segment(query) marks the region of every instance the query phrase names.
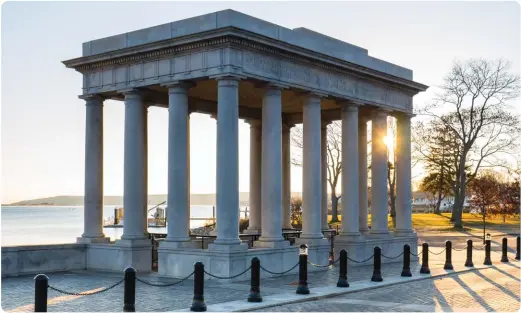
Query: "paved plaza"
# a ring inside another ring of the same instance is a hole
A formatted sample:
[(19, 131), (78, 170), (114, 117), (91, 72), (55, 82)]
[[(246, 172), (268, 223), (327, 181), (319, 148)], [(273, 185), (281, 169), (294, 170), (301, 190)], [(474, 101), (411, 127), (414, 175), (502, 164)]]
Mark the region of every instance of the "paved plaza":
[[(468, 309), (482, 311), (517, 311), (519, 307), (520, 270), (518, 261), (514, 260), (513, 239), (509, 243), (509, 255), (511, 262), (507, 264), (500, 264), (500, 247), (497, 239), (492, 246), (492, 255), (493, 267), (470, 270), (464, 267), (465, 251), (453, 251), (453, 261), (455, 272), (467, 271), (448, 275), (443, 269), (444, 255), (442, 247), (434, 245), (431, 249), (430, 266), (433, 277), (440, 274), (447, 276), (431, 278), (427, 275), (419, 275), (420, 263), (412, 263), (411, 268), (413, 278), (400, 278), (402, 263), (382, 264), (383, 283), (369, 283), (372, 272), (372, 266), (349, 267), (348, 278), (351, 287), (344, 289), (334, 287), (338, 278), (338, 266), (333, 266), (326, 272), (310, 273), (308, 279), (311, 292), (310, 296), (325, 295), (329, 293), (313, 293), (315, 291), (328, 289), (350, 293), (330, 298), (320, 297), (311, 301), (301, 302), (307, 298), (297, 298), (298, 303), (284, 304), (290, 302), (289, 296), (294, 297), (298, 275), (261, 279), (261, 293), (265, 300), (262, 305), (266, 306), (270, 297), (288, 297), (277, 305), (266, 307), (259, 307), (261, 311), (454, 311), (460, 309)], [(189, 308), (193, 294), (193, 280), (188, 280), (172, 287), (152, 287), (137, 281), (136, 311), (185, 311)], [(123, 307), (123, 283), (101, 294), (82, 296), (64, 295), (49, 289), (49, 311), (121, 311)], [(48, 273), (50, 285), (71, 292), (93, 292), (112, 285), (122, 280), (122, 274), (88, 271), (75, 271), (63, 273)], [(205, 298), (209, 311), (216, 311), (224, 307), (234, 310), (246, 300), (249, 290), (249, 281), (230, 283), (226, 281), (205, 281)], [(33, 276), (22, 276), (2, 279), (2, 308), (6, 311), (31, 311), (34, 298)], [(140, 274), (139, 277), (147, 281), (164, 284), (177, 281), (159, 277), (155, 274)], [(482, 267), (484, 251), (476, 249), (473, 254), (475, 267)], [(465, 237), (453, 244), (456, 249), (464, 248)], [(255, 310), (255, 307), (246, 307), (242, 309)], [(367, 286), (358, 291), (362, 285)], [(413, 279), (428, 278), (420, 280)]]

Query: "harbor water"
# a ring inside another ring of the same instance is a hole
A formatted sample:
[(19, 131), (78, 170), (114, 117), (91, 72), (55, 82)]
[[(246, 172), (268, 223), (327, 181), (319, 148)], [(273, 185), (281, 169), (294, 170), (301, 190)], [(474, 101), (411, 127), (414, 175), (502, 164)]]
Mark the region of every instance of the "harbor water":
[[(49, 244), (66, 243), (72, 243), (76, 242), (76, 238), (81, 236), (83, 232), (83, 227), (84, 211), (82, 206), (1, 206), (1, 246), (7, 246)], [(199, 227), (210, 221), (213, 215), (213, 207), (211, 206), (191, 206), (190, 217), (199, 219), (190, 221), (190, 228), (194, 228)], [(114, 240), (120, 238), (123, 232), (123, 228), (104, 228), (104, 234)], [(115, 206), (104, 206), (104, 220), (113, 218)], [(150, 227), (148, 232), (159, 233), (166, 233), (166, 228), (162, 227)], [(148, 217), (153, 217), (155, 210), (148, 212)], [(202, 218), (207, 218), (210, 220), (198, 220)], [(240, 216), (244, 216), (243, 211)], [(155, 206), (149, 206), (150, 209)]]

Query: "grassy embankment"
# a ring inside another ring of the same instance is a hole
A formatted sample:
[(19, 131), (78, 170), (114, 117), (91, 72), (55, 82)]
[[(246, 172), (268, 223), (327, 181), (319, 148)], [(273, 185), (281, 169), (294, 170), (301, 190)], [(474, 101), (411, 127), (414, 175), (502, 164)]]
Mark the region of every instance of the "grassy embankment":
[[(428, 230), (426, 229), (439, 230), (454, 230), (453, 225), (450, 221), (451, 213), (443, 213), (439, 215), (431, 213), (413, 213), (412, 218), (413, 228)], [(487, 227), (491, 226), (494, 227), (519, 227), (520, 223), (520, 218), (517, 216), (507, 217), (504, 224), (502, 216), (496, 216), (486, 219)], [(463, 224), (465, 229), (476, 228), (482, 228), (482, 216), (479, 214), (463, 213)], [(388, 216), (388, 224), (390, 229), (392, 229), (392, 221), (390, 216)], [(336, 228), (336, 224), (340, 226), (341, 223), (333, 223), (331, 227)], [(371, 224), (371, 213), (368, 216), (368, 223)], [(327, 219), (330, 221), (332, 216), (330, 214)], [(341, 216), (339, 216), (339, 220), (341, 220)]]

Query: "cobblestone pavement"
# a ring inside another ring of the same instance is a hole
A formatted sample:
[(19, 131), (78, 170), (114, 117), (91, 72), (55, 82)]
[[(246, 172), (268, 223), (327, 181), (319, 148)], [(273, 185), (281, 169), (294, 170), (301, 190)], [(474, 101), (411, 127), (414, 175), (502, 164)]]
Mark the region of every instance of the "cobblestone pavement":
[[(136, 310), (141, 311), (168, 311), (185, 309), (190, 306), (193, 295), (193, 280), (187, 280), (178, 285), (171, 287), (152, 287), (136, 281)], [(88, 311), (121, 311), (123, 306), (123, 283), (112, 289), (96, 295), (78, 296), (61, 294), (49, 289), (49, 311), (65, 311), (69, 312)], [(93, 292), (112, 285), (121, 280), (123, 274), (87, 271), (77, 271), (62, 273), (48, 273), (50, 285), (70, 292)], [(7, 278), (3, 278), (1, 292), (2, 308), (6, 311), (33, 311), (32, 304), (34, 300), (34, 286), (33, 275)], [(249, 281), (230, 283), (226, 281), (213, 281), (205, 281), (205, 300), (208, 305), (232, 301), (247, 297), (249, 290)], [(289, 292), (294, 292), (298, 280), (296, 274), (281, 277), (261, 279), (261, 288), (263, 296)], [(327, 272), (309, 273), (308, 280), (310, 288), (322, 286), (335, 286), (338, 278), (338, 266), (332, 266)], [(372, 273), (372, 266), (363, 266), (353, 267), (349, 266), (347, 279), (351, 282), (369, 280)], [(441, 247), (432, 247), (429, 256), (429, 263), (431, 268), (442, 268), (444, 263), (444, 254)], [(401, 274), (402, 263), (382, 264), (382, 274), (384, 278)], [(173, 279), (160, 278), (153, 274), (140, 274), (139, 277), (148, 281), (164, 284), (177, 281)], [(463, 264), (465, 259), (465, 251), (458, 252), (453, 251), (453, 263)], [(483, 251), (475, 250), (474, 255), (474, 263), (483, 262)], [(417, 262), (410, 265), (413, 275), (417, 275), (420, 266)], [(494, 251), (492, 255), (493, 262), (498, 262), (500, 258), (499, 252)], [(353, 303), (352, 307), (355, 312), (361, 304)], [(423, 294), (423, 287), (411, 290)], [(518, 273), (513, 276), (519, 276), (519, 268), (515, 267)], [(395, 310), (402, 310), (402, 305)], [(399, 291), (404, 290), (398, 286)], [(318, 311), (328, 310), (325, 308)]]
[(265, 311), (285, 312), (289, 311), (321, 312), (385, 312), (394, 311), (399, 312), (424, 311), (428, 312), (437, 311), (449, 312), (460, 311), (492, 312), (496, 311), (507, 312), (515, 312), (520, 310), (520, 297), (519, 262), (505, 269), (489, 268), (437, 278), (412, 282), (404, 284), (395, 285), (318, 300), (278, 306), (260, 310)]

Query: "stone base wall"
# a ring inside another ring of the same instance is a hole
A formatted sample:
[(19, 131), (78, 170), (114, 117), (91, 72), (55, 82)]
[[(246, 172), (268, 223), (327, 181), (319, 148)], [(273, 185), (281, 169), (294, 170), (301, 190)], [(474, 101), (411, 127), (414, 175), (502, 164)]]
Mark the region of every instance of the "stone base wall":
[[(298, 273), (298, 266), (294, 267), (298, 262), (299, 258), (298, 246), (289, 246), (289, 242), (287, 245), (281, 245), (277, 247), (257, 247), (247, 250), (245, 244), (239, 245), (228, 250), (211, 244), (209, 249), (200, 249), (187, 247), (174, 249), (159, 247), (158, 252), (159, 257), (158, 268), (158, 274), (166, 277), (183, 278), (192, 273), (196, 262), (203, 262), (206, 271), (217, 276), (228, 277), (236, 275), (246, 270), (251, 264), (251, 260), (255, 257), (259, 258), (261, 266), (272, 272), (280, 273), (295, 267), (285, 275)], [(227, 281), (244, 281), (250, 279), (250, 271), (246, 271), (244, 274)], [(325, 255), (317, 259), (326, 260), (329, 249), (313, 249), (313, 254), (321, 253)], [(267, 272), (261, 269), (261, 277), (263, 278), (279, 276)], [(315, 268), (308, 265), (308, 270), (312, 271), (317, 270), (327, 270), (324, 268)], [(205, 279), (215, 279), (215, 278), (205, 274)]]
[[(339, 236), (335, 237), (335, 243), (334, 248), (335, 258), (338, 258), (341, 249), (345, 249), (348, 253), (348, 257), (357, 261), (365, 260), (373, 255), (375, 246), (380, 247), (382, 252), (382, 263), (386, 263), (403, 262), (403, 256), (392, 259), (383, 256), (394, 257), (399, 255), (403, 252), (403, 248), (406, 243), (411, 247), (411, 253), (416, 254), (418, 253), (417, 233), (412, 233), (406, 236), (395, 236), (392, 234), (385, 236), (376, 236), (368, 235), (360, 236), (357, 238)], [(356, 263), (348, 260), (349, 266), (370, 265), (374, 263), (373, 258), (363, 263)], [(418, 257), (411, 255), (411, 262), (418, 260)]]
[(34, 274), (86, 269), (86, 245), (82, 244), (55, 244), (51, 245), (20, 246), (12, 247), (1, 247), (2, 263), (2, 277), (14, 276), (28, 274)]
[(139, 246), (124, 246), (116, 244), (89, 244), (86, 250), (86, 268), (95, 270), (124, 271), (127, 267), (132, 266), (136, 271), (143, 272), (150, 272), (152, 268), (152, 247), (150, 243)]

